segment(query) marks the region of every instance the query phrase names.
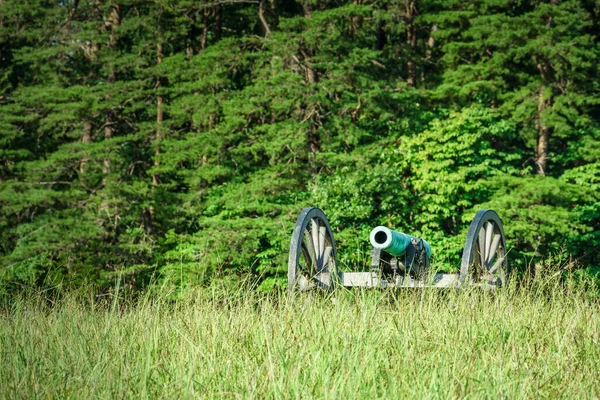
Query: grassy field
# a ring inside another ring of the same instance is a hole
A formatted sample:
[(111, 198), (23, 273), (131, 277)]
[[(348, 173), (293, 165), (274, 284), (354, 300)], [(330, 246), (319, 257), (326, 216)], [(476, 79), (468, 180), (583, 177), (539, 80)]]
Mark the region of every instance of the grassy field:
[(535, 397), (596, 398), (600, 395), (600, 308), (593, 291), (549, 282), (527, 290), (508, 288), (490, 294), (481, 291), (431, 290), (391, 292), (339, 290), (326, 295), (312, 293), (291, 298), (285, 294), (264, 296), (241, 290), (228, 298), (203, 290), (176, 302), (149, 296), (134, 301), (121, 299), (101, 300), (74, 293), (50, 304), (41, 294), (5, 301), (0, 310), (0, 397), (5, 398), (193, 398), (486, 398), (531, 398)]

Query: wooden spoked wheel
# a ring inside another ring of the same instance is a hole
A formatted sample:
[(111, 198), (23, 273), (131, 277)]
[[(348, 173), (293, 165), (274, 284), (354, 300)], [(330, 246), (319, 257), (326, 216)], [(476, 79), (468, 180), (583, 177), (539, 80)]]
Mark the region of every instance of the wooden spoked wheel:
[(299, 290), (306, 290), (317, 287), (328, 289), (332, 287), (337, 277), (336, 258), (336, 247), (331, 228), (324, 213), (318, 208), (305, 208), (300, 214), (296, 222), (292, 235), (288, 265), (288, 287), (290, 291)]
[(465, 245), (463, 251), (460, 275), (460, 282), (470, 284), (486, 284), (499, 286), (506, 282), (508, 275), (508, 267), (506, 255), (506, 245), (504, 232), (502, 223), (496, 212), (492, 210), (480, 210), (476, 215), (470, 225)]

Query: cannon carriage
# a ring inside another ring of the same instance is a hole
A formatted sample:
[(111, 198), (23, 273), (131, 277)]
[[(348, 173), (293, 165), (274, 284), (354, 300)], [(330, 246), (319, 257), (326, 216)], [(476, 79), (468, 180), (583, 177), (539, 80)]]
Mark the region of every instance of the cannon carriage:
[(288, 287), (290, 291), (298, 290), (302, 291), (314, 288), (330, 289), (338, 285), (346, 287), (370, 287), (391, 288), (414, 287), (458, 288), (467, 285), (493, 288), (505, 284), (508, 274), (505, 237), (502, 222), (494, 210), (480, 210), (475, 216), (470, 225), (463, 250), (460, 272), (455, 274), (439, 273), (431, 270), (432, 247), (426, 240), (382, 226), (375, 227), (371, 232), (369, 239), (372, 246), (370, 269), (365, 272), (343, 272), (338, 269), (336, 245), (331, 227), (323, 211), (318, 208), (313, 207), (302, 210), (295, 224), (291, 240), (288, 264)]

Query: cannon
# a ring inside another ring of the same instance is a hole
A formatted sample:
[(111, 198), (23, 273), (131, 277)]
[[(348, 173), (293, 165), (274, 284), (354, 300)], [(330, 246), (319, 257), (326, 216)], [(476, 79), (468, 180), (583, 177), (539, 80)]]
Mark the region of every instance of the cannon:
[(504, 284), (508, 276), (508, 268), (505, 237), (502, 222), (496, 211), (484, 209), (477, 212), (469, 227), (462, 254), (460, 273), (439, 273), (431, 270), (430, 265), (432, 250), (431, 246), (426, 240), (379, 225), (371, 231), (369, 239), (372, 246), (370, 268), (365, 272), (343, 272), (338, 269), (336, 245), (329, 222), (321, 209), (314, 207), (310, 207), (302, 210), (295, 224), (291, 240), (288, 264), (288, 287), (290, 291), (298, 290), (302, 291), (314, 288), (331, 289), (337, 285), (347, 287), (376, 287), (387, 288), (418, 287), (457, 288), (467, 285), (493, 288)]

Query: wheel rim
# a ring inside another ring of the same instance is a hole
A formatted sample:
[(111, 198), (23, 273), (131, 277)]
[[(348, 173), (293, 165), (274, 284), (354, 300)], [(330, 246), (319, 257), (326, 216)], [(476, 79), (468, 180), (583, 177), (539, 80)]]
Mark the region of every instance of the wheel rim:
[(461, 266), (460, 279), (461, 283), (486, 283), (494, 285), (501, 285), (506, 282), (508, 273), (505, 237), (502, 223), (496, 212), (492, 210), (480, 210), (476, 215), (470, 225), (463, 253)]
[[(328, 288), (332, 286), (333, 280), (337, 273), (336, 264), (336, 247), (331, 228), (324, 213), (319, 208), (305, 208), (298, 217), (292, 235), (288, 265), (288, 287), (290, 291), (297, 289), (306, 290), (316, 287)], [(319, 274), (329, 272), (331, 278), (328, 283), (318, 279)]]

